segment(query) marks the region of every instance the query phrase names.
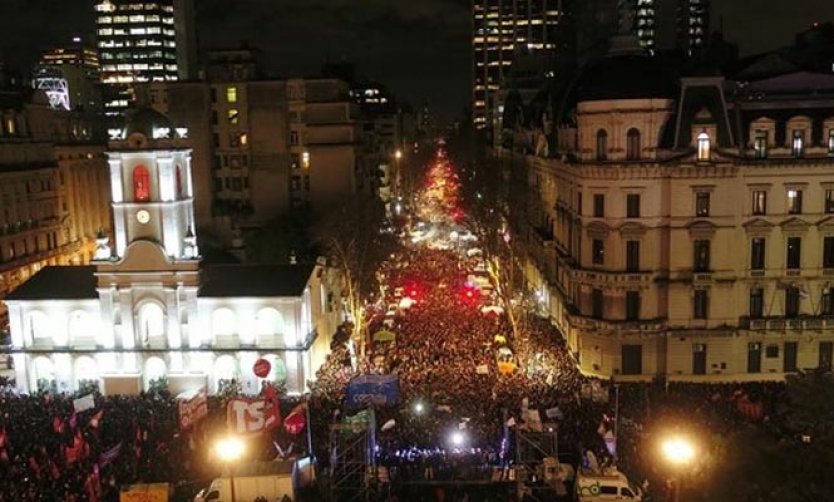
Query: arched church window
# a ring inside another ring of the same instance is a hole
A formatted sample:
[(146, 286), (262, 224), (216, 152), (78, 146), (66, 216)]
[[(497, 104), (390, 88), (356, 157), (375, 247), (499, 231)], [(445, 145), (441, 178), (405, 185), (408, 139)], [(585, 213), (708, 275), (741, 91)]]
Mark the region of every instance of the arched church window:
[(635, 128), (628, 129), (627, 135), (626, 156), (627, 160), (640, 160), (640, 155), (641, 145), (640, 134), (639, 130)]
[(148, 169), (144, 166), (140, 165), (135, 168), (133, 172), (133, 181), (134, 201), (139, 202), (145, 202), (150, 200), (150, 177)]

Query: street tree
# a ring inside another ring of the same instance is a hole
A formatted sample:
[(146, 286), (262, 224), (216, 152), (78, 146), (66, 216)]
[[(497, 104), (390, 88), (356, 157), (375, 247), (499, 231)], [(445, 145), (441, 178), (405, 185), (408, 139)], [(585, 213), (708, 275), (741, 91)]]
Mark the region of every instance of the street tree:
[(378, 286), (377, 271), (382, 263), (395, 250), (396, 240), (392, 235), (381, 232), (385, 217), (384, 208), (379, 200), (357, 196), (336, 207), (324, 212), (314, 225), (312, 234), (314, 242), (328, 259), (329, 263), (340, 270), (343, 280), (343, 297), (348, 316), (355, 326), (354, 333), (363, 339), (368, 323), (365, 306), (368, 299)]

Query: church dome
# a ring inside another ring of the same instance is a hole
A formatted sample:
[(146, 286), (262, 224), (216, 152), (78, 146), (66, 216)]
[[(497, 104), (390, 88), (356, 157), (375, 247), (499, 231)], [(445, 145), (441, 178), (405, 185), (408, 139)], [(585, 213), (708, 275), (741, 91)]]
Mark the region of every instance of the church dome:
[(125, 133), (128, 137), (135, 133), (139, 133), (150, 139), (154, 137), (154, 129), (166, 129), (173, 131), (173, 125), (168, 117), (161, 113), (149, 107), (143, 107), (136, 110), (129, 114), (126, 122)]
[(601, 100), (664, 98), (668, 99), (677, 97), (677, 79), (674, 71), (665, 59), (655, 55), (630, 53), (630, 54), (611, 55), (589, 64), (583, 69), (575, 85), (577, 102)]

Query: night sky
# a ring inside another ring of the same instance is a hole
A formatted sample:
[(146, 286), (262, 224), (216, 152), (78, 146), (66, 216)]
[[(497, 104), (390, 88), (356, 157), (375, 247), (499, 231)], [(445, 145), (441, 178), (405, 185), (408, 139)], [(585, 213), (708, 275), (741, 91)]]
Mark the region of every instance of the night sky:
[[(382, 81), (397, 94), (417, 105), (427, 98), (437, 112), (448, 117), (459, 112), (469, 101), (470, 69), (470, 0), (196, 0), (198, 13), (198, 34), (202, 47), (235, 47), (244, 39), (262, 50), (266, 71), (277, 76), (316, 75), (323, 61), (347, 59), (357, 64), (357, 74)], [(40, 49), (61, 44), (74, 35), (94, 31), (92, 0), (0, 0), (0, 57), (13, 67), (23, 69), (35, 60)], [(808, 27), (812, 21), (834, 21), (834, 3), (830, 0), (713, 0), (713, 27), (722, 18), (726, 39), (740, 44), (742, 56), (790, 44), (794, 34)]]

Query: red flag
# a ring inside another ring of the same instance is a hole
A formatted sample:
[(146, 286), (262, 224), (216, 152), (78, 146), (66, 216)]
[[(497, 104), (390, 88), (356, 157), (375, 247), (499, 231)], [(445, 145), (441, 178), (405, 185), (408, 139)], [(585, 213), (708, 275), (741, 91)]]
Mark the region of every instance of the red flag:
[(77, 425), (77, 416), (74, 410), (69, 420), (69, 424), (72, 429), (75, 429)]
[(99, 425), (104, 413), (104, 410), (101, 410), (92, 416), (89, 423), (90, 427), (94, 428), (98, 428)]
[(58, 434), (62, 434), (64, 430), (64, 422), (61, 418), (56, 416), (53, 420), (53, 428), (54, 432)]
[(40, 478), (41, 473), (41, 469), (35, 458), (31, 455), (28, 460), (28, 464), (30, 469), (34, 472), (37, 477)]
[(73, 440), (73, 445), (65, 448), (65, 456), (68, 464), (73, 463), (81, 458), (85, 453), (85, 447), (89, 449), (89, 447), (81, 436), (80, 433), (76, 433)]

